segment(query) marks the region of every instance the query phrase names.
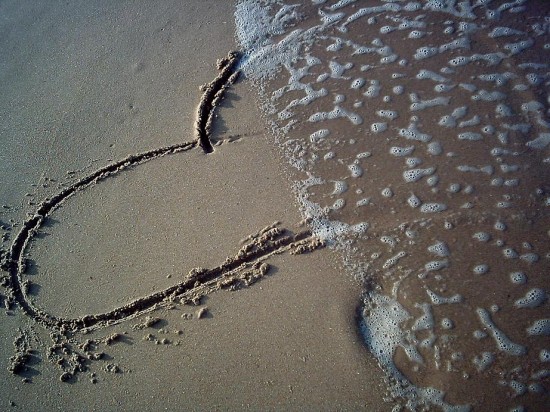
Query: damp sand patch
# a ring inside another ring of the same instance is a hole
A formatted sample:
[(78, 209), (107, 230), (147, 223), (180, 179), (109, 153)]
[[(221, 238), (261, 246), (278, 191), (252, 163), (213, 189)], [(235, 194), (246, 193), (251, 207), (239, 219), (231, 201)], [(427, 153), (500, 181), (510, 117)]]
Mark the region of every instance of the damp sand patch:
[[(468, 410), (494, 408), (534, 408), (547, 403), (548, 381), (542, 340), (528, 332), (535, 322), (544, 321), (548, 306), (543, 273), (548, 271), (549, 154), (545, 141), (550, 126), (547, 100), (548, 72), (548, 25), (532, 1), (480, 3), (454, 1), (392, 2), (371, 6), (352, 1), (314, 2), (316, 10), (272, 3), (271, 10), (255, 0), (242, 0), (236, 14), (237, 34), (248, 58), (243, 65), (243, 73), (257, 82), (278, 144), (290, 165), (303, 216), (309, 219), (311, 230), (339, 250), (350, 274), (364, 281), (364, 304), (360, 324), (364, 340), (385, 373), (394, 399), (406, 409)], [(278, 39), (262, 32), (266, 28), (278, 28)], [(516, 18), (520, 14), (534, 21), (525, 24)]]

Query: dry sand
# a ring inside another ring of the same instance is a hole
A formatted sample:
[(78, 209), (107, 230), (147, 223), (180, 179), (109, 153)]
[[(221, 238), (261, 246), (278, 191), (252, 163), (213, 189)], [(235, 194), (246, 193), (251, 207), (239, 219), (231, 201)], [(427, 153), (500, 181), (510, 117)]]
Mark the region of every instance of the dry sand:
[[(222, 290), (202, 298), (199, 306), (177, 304), (148, 314), (162, 319), (150, 328), (134, 330), (146, 315), (76, 338), (97, 340), (118, 333), (123, 336), (110, 345), (98, 344), (94, 351), (107, 354), (66, 383), (60, 382), (61, 369), (46, 358), (50, 334), (18, 310), (2, 309), (0, 344), (1, 410), (181, 410), (244, 409), (385, 410), (391, 405), (381, 403), (384, 391), (378, 369), (356, 334), (355, 312), (360, 290), (340, 269), (332, 252), (325, 248), (304, 256), (282, 254), (268, 260), (272, 268), (268, 276), (252, 287), (234, 292)], [(10, 235), (3, 244), (6, 250), (24, 220), (44, 198), (59, 192), (65, 185), (127, 155), (192, 140), (200, 86), (217, 76), (215, 61), (234, 49), (233, 2), (197, 1), (178, 2), (1, 2), (0, 7), (0, 115), (3, 124), (0, 133), (0, 201), (4, 206), (0, 219)], [(30, 246), (28, 276), (36, 285), (31, 290), (34, 303), (53, 315), (69, 317), (108, 311), (129, 301), (173, 285), (193, 267), (215, 268), (241, 248), (239, 240), (275, 221), (297, 233), (300, 218), (276, 151), (268, 143), (254, 93), (245, 82), (231, 87), (214, 123), (215, 139), (241, 138), (216, 147), (215, 152), (207, 156), (198, 148), (156, 159), (107, 179), (76, 194), (57, 209)], [(22, 331), (35, 351), (21, 377), (6, 370), (15, 351), (13, 341)], [(198, 310), (208, 307), (200, 320)]]

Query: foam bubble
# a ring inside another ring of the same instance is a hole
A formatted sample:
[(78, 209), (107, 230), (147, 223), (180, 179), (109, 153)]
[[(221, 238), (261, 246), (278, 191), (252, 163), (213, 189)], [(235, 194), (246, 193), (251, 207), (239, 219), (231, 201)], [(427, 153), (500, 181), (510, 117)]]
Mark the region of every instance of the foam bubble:
[(448, 260), (439, 260), (437, 261), (431, 261), (425, 264), (425, 270), (428, 271), (437, 271), (446, 268), (449, 264)]
[(432, 141), (434, 142), (430, 142), (427, 146), (427, 150), (429, 154), (436, 156), (441, 155), (443, 151), (443, 149), (440, 143), (436, 141)]
[(330, 133), (331, 132), (327, 129), (320, 129), (310, 135), (310, 141), (313, 143), (319, 142), (321, 140), (327, 137)]
[(400, 157), (403, 156), (409, 156), (414, 151), (415, 147), (413, 146), (410, 146), (406, 147), (391, 147), (390, 150), (390, 154)]
[(527, 333), (532, 336), (550, 336), (550, 319), (540, 319), (535, 321), (534, 321), (532, 325), (531, 326), (527, 328)]
[(479, 372), (481, 372), (487, 369), (494, 362), (495, 358), (494, 354), (490, 352), (481, 352), (483, 353), (479, 356), (474, 357), (473, 362)]
[(481, 265), (476, 265), (473, 269), (473, 273), (479, 275), (486, 274), (489, 270), (489, 266), (485, 264), (479, 264)]
[(525, 347), (519, 344), (513, 342), (494, 324), (488, 311), (479, 307), (476, 311), (478, 315), (480, 321), (483, 325), (489, 332), (492, 336), (498, 348), (498, 349), (511, 355), (516, 356), (525, 355), (527, 351)]
[(450, 253), (448, 247), (445, 242), (439, 241), (434, 244), (428, 247), (428, 251), (440, 257), (446, 257), (450, 255)]
[(426, 287), (426, 291), (431, 300), (434, 305), (451, 304), (455, 304), (463, 302), (463, 298), (460, 294), (456, 294), (452, 296), (448, 297), (444, 297), (439, 295), (427, 288)]
[(411, 194), (407, 200), (408, 205), (413, 208), (417, 208), (417, 207), (421, 206), (422, 202), (421, 201), (415, 194)]
[(371, 124), (371, 131), (374, 133), (380, 133), (386, 131), (388, 127), (387, 123), (383, 122), (377, 122), (379, 123), (375, 123)]
[(441, 212), (447, 209), (446, 205), (442, 203), (424, 203), (421, 207), (421, 209), (420, 209), (422, 213), (436, 213)]
[(435, 167), (432, 167), (423, 169), (420, 168), (403, 171), (403, 177), (405, 181), (409, 183), (418, 181), (420, 179), (425, 176), (427, 176), (432, 175), (435, 171)]
[(510, 281), (515, 284), (520, 285), (525, 284), (527, 281), (527, 276), (522, 272), (513, 272), (511, 273), (510, 274)]
[(529, 290), (524, 297), (517, 300), (514, 304), (515, 307), (520, 308), (535, 308), (543, 304), (547, 300), (547, 296), (546, 292), (542, 289), (538, 288), (534, 288)]
[(350, 171), (352, 177), (355, 178), (361, 177), (363, 174), (363, 170), (358, 164), (354, 163), (347, 166)]

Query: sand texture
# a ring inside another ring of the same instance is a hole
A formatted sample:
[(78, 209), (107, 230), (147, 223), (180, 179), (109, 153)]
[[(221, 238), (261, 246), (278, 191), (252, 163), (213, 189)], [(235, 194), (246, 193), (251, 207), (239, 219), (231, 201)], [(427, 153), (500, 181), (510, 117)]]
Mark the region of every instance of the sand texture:
[(382, 375), (359, 335), (355, 319), (361, 291), (358, 283), (344, 273), (334, 253), (303, 222), (276, 149), (272, 146), (252, 85), (238, 76), (236, 44), (232, 1), (147, 2), (1, 2), (0, 7), (0, 92), (0, 145), (0, 187), (2, 246), (0, 368), (2, 379), (0, 410), (279, 410), (284, 409), (347, 410), (388, 410)]

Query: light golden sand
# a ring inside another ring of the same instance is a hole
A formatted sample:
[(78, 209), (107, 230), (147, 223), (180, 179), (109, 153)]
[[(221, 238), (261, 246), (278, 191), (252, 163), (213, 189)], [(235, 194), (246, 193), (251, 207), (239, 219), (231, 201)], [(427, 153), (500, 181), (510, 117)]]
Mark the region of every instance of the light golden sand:
[[(59, 381), (60, 369), (45, 358), (49, 334), (19, 312), (2, 310), (2, 332), (0, 336), (1, 410), (14, 405), (25, 410), (120, 410), (305, 409), (382, 410), (383, 389), (376, 365), (361, 343), (355, 328), (355, 310), (360, 291), (334, 262), (332, 251), (323, 250), (304, 256), (281, 255), (269, 261), (273, 268), (267, 278), (249, 288), (235, 292), (222, 291), (203, 298), (200, 306), (177, 305), (173, 310), (163, 309), (150, 314), (163, 320), (150, 329), (132, 330), (142, 319), (131, 320), (82, 338), (100, 339), (115, 333), (128, 333), (111, 345), (98, 345), (108, 356), (66, 384)], [(131, 154), (193, 139), (192, 129), (200, 92), (197, 87), (216, 77), (215, 61), (234, 48), (232, 2), (190, 1), (147, 4), (100, 2), (1, 4), (2, 54), (0, 111), (2, 118), (0, 166), (0, 202), (9, 206), (0, 217), (5, 224), (21, 222), (44, 197), (57, 193), (74, 176), (81, 177), (102, 166)], [(283, 177), (276, 152), (268, 143), (253, 92), (244, 82), (231, 88), (214, 121), (215, 139), (242, 136), (239, 141), (218, 146), (213, 154), (206, 156), (199, 149), (164, 157), (136, 167), (78, 193), (52, 214), (52, 222), (31, 245), (29, 274), (36, 285), (33, 301), (48, 312), (69, 317), (104, 311), (173, 284), (194, 267), (216, 267), (240, 248), (239, 240), (276, 220), (295, 232), (300, 219), (287, 180)], [(33, 381), (27, 384), (7, 371), (18, 329), (22, 329), (36, 351), (24, 376)], [(123, 373), (105, 372), (108, 364), (116, 365)], [(197, 320), (198, 309), (207, 307), (204, 317)]]

